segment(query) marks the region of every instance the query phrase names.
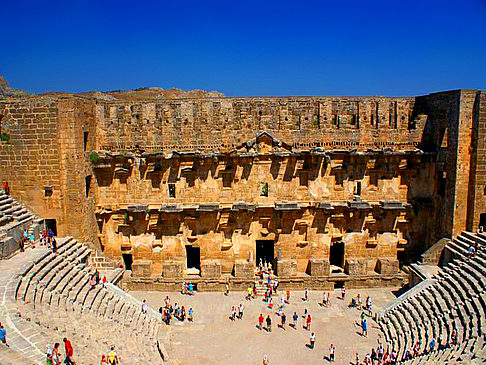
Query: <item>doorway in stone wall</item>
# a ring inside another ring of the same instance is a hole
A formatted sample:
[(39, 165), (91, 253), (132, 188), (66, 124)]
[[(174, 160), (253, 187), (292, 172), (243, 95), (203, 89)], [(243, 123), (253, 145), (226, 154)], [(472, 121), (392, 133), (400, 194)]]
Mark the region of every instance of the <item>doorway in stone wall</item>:
[(331, 243), (330, 252), (330, 257), (331, 273), (336, 272), (342, 272), (344, 267), (344, 242), (340, 241), (336, 241), (338, 242), (333, 242)]
[(193, 246), (191, 245), (187, 245), (186, 248), (186, 260), (187, 258), (186, 266), (188, 270), (195, 269), (199, 270), (200, 272), (200, 247)]
[(133, 262), (132, 254), (122, 254), (122, 258), (124, 263), (124, 266), (125, 270), (132, 270), (132, 260)]
[(256, 240), (256, 265), (259, 265), (261, 259), (263, 263), (268, 262), (266, 263), (271, 263), (274, 268), (275, 268), (274, 261), (274, 240)]
[(486, 213), (482, 213), (481, 215), (480, 213), (480, 219), (479, 224), (480, 228), (482, 226), (484, 231), (486, 232)]
[(45, 219), (45, 224), (46, 230), (51, 230), (54, 234), (54, 236), (57, 236), (57, 224), (56, 219)]

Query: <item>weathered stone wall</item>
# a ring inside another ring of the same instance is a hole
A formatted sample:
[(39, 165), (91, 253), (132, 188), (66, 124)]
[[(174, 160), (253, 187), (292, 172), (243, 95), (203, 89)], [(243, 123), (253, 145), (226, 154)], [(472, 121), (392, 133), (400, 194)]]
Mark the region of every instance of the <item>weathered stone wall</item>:
[(472, 133), (471, 169), (469, 187), (468, 212), (467, 228), (472, 231), (476, 230), (480, 223), (480, 214), (486, 214), (486, 93), (482, 91), (477, 94), (474, 113), (474, 127)]
[(478, 223), (481, 208), (474, 209), (476, 204), (481, 207), (481, 176), (480, 172), (482, 164), (481, 156), (484, 156), (484, 144), (481, 140), (481, 111), (481, 93), (474, 90), (457, 90), (423, 96), (416, 99), (414, 115), (425, 115), (426, 119), (421, 146), (423, 150), (436, 153), (436, 189), (432, 202), (434, 217), (434, 234), (430, 244), (444, 237), (451, 238), (466, 229), (475, 229), (473, 222)]
[[(64, 204), (60, 176), (59, 143), (58, 134), (59, 127), (58, 123), (59, 113), (57, 99), (29, 99), (9, 102), (0, 102), (0, 120), (2, 132), (9, 136), (9, 142), (0, 142), (0, 180), (5, 180), (9, 182), (11, 193), (16, 199), (27, 205), (40, 217), (56, 219), (61, 229), (59, 233), (68, 234), (63, 228), (66, 219), (62, 212)], [(53, 196), (44, 196), (44, 186), (53, 186)]]
[(56, 219), (59, 236), (74, 235), (77, 239), (94, 241), (96, 235), (96, 227), (93, 210), (93, 204), (85, 197), (85, 176), (91, 174), (91, 167), (85, 156), (83, 141), (84, 131), (88, 131), (88, 144), (86, 148), (92, 149), (95, 144), (94, 104), (91, 100), (80, 98), (38, 99), (34, 98), (0, 102), (0, 121), (3, 133), (9, 135), (9, 141), (0, 142), (0, 180), (8, 180), (12, 196), (31, 208), (38, 216), (48, 219)]
[[(363, 149), (396, 145), (406, 147), (417, 145), (420, 141), (423, 124), (422, 119), (412, 120), (414, 98), (350, 97), (283, 97), (281, 98), (222, 98), (169, 100), (134, 103), (98, 103), (96, 107), (96, 116), (98, 123), (98, 149), (119, 151), (141, 148), (146, 151), (199, 150), (207, 151), (216, 148), (224, 151), (254, 138), (257, 132), (263, 130), (270, 131), (277, 138), (297, 147), (328, 146), (351, 148), (355, 147)], [(408, 127), (413, 123), (417, 126), (414, 130)]]

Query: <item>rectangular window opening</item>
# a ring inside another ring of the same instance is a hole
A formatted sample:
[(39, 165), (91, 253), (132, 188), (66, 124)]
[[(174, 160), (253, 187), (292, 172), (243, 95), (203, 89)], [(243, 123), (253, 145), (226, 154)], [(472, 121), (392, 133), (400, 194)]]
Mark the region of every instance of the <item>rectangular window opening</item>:
[(175, 198), (176, 196), (175, 184), (173, 184), (169, 183), (168, 186), (169, 197), (171, 198)]
[(89, 132), (83, 132), (83, 151), (87, 151), (88, 143), (88, 138)]
[(89, 175), (85, 177), (85, 193), (86, 197), (89, 197), (89, 195), (91, 183), (92, 176), (90, 175)]

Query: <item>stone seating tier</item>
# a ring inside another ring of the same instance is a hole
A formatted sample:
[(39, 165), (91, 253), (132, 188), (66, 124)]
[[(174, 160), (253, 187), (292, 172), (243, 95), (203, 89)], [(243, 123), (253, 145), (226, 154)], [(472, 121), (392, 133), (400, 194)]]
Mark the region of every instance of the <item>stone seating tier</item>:
[[(434, 276), (429, 285), (407, 297), (387, 311), (378, 320), (385, 340), (398, 354), (401, 359), (406, 350), (411, 351), (416, 342), (420, 342), (420, 352), (425, 353), (431, 340), (435, 339), (437, 343), (436, 350), (440, 342), (444, 345), (450, 343), (453, 330), (456, 329), (458, 334), (458, 344), (449, 348), (427, 354), (406, 362), (411, 364), (418, 363), (443, 363), (447, 361), (460, 359), (469, 363), (486, 360), (486, 345), (484, 341), (486, 334), (486, 292), (485, 288), (486, 274), (486, 237), (468, 232), (464, 232), (445, 246), (454, 253), (455, 259)], [(478, 241), (478, 250), (474, 256), (469, 258), (467, 254), (467, 249)]]
[[(87, 263), (91, 251), (88, 246), (69, 237), (64, 239), (58, 239), (58, 253), (47, 252), (38, 258), (24, 270), (15, 289), (15, 298), (19, 305), (19, 315), (25, 321), (36, 323), (39, 336), (46, 339), (46, 346), (50, 338), (58, 340), (66, 335), (78, 346), (77, 363), (98, 363), (98, 353), (105, 352), (114, 343), (119, 353), (124, 358), (124, 362), (139, 361), (150, 363), (159, 363), (163, 360), (161, 354), (168, 358), (159, 338), (159, 332), (163, 331), (157, 313), (152, 311), (146, 314), (141, 313), (141, 307), (126, 298), (130, 295), (122, 296), (111, 288), (111, 283), (104, 288), (101, 284), (91, 290), (90, 279), (90, 272), (94, 271)], [(119, 276), (120, 269), (116, 269), (107, 277), (108, 281)], [(80, 347), (84, 349), (82, 353)]]

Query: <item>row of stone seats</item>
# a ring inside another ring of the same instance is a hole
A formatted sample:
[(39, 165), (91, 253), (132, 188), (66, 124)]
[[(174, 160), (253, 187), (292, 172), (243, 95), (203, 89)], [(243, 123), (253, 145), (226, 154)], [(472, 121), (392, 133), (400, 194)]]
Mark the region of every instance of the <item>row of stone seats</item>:
[[(398, 354), (398, 359), (402, 358), (407, 349), (411, 351), (416, 343), (420, 343), (420, 352), (425, 353), (429, 344), (433, 338), (437, 343), (436, 350), (439, 344), (445, 345), (450, 343), (453, 330), (456, 329), (458, 336), (458, 345), (427, 355), (427, 360), (436, 361), (440, 357), (441, 361), (452, 358), (470, 358), (484, 352), (485, 346), (483, 339), (486, 334), (486, 296), (485, 292), (486, 268), (486, 237), (475, 235), (469, 232), (464, 232), (454, 240), (446, 248), (453, 250), (456, 258), (453, 262), (445, 266), (431, 281), (431, 285), (427, 286), (413, 295), (406, 298), (388, 311), (379, 319), (379, 324), (384, 334), (386, 340)], [(467, 257), (467, 248), (477, 241), (479, 245), (477, 254), (471, 258)]]
[[(58, 245), (57, 253), (47, 252), (24, 270), (15, 289), (15, 297), (19, 304), (20, 314), (39, 325), (39, 330), (47, 340), (59, 332), (69, 335), (74, 341), (89, 350), (77, 356), (79, 363), (96, 363), (95, 356), (108, 349), (108, 347), (115, 343), (119, 353), (123, 358), (144, 363), (161, 362), (160, 346), (157, 346), (159, 333), (161, 329), (160, 320), (155, 312), (143, 314), (140, 306), (134, 304), (108, 286), (104, 288), (101, 284), (92, 289), (90, 284), (91, 270), (86, 261), (91, 252), (87, 245), (78, 242), (71, 238), (57, 239)], [(111, 273), (111, 277), (118, 276), (120, 268)]]
[(33, 213), (28, 210), (28, 209), (18, 202), (11, 197), (6, 195), (5, 193), (1, 192), (0, 195), (0, 227), (5, 225), (13, 221), (22, 221), (32, 217)]

